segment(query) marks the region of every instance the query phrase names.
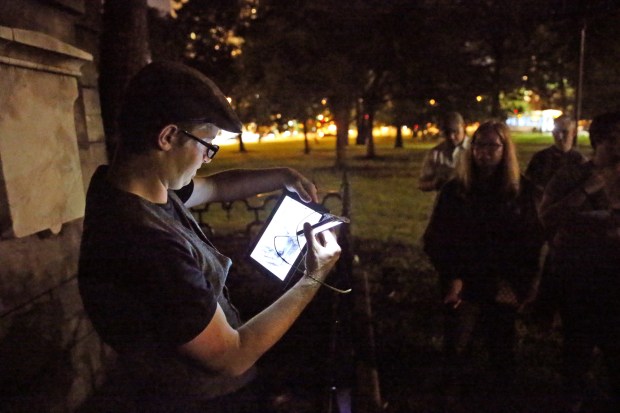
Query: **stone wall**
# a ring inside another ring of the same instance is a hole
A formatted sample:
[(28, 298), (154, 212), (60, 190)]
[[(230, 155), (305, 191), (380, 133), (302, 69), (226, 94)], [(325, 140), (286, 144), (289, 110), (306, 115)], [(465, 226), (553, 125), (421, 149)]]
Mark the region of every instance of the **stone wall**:
[(105, 142), (101, 120), (97, 84), (97, 59), (101, 2), (97, 0), (0, 0), (0, 412), (71, 412), (87, 397), (100, 379), (102, 362), (111, 354), (94, 333), (84, 313), (77, 289), (76, 276), (83, 213), (85, 189), (96, 166), (106, 161)]

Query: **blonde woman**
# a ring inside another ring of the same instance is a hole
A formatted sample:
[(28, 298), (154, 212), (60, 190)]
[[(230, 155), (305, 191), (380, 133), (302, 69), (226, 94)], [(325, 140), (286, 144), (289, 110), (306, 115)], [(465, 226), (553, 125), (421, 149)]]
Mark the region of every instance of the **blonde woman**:
[(454, 179), (448, 182), (440, 192), (424, 236), (425, 250), (439, 273), (446, 312), (444, 345), (448, 370), (455, 379), (460, 376), (475, 333), (481, 333), (488, 350), (493, 383), (510, 384), (514, 374), (514, 362), (515, 319), (518, 309), (533, 297), (540, 248), (542, 244), (542, 233), (536, 214), (532, 186), (520, 173), (515, 148), (506, 124), (496, 121), (487, 121), (481, 125), (473, 135), (470, 148), (465, 152)]

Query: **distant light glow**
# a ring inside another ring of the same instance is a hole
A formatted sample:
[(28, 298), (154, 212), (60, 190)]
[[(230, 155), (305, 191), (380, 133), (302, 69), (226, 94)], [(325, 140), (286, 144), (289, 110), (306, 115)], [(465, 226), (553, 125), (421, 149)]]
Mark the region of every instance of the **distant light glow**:
[(476, 100), (477, 102), (481, 102), (483, 99), (483, 97), (479, 95), (477, 97), (476, 95)]
[(545, 110), (539, 110), (526, 112), (516, 115), (510, 115), (506, 121), (506, 124), (510, 127), (517, 130), (538, 130), (542, 132), (550, 132), (553, 128), (553, 120), (562, 114), (561, 110), (550, 109)]
[(195, 32), (191, 32), (190, 35), (190, 39), (195, 40), (197, 39), (197, 34)]
[(435, 99), (431, 99), (430, 98), (429, 103), (431, 106), (435, 106), (437, 102), (436, 101)]

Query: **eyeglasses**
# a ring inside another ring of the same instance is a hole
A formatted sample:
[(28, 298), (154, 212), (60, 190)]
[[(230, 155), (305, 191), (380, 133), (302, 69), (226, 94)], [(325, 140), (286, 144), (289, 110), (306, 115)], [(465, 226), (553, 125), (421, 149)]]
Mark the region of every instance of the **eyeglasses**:
[(207, 148), (206, 156), (210, 159), (213, 159), (219, 150), (221, 148), (217, 145), (216, 145), (209, 143), (204, 140), (199, 138), (187, 131), (182, 129), (180, 129), (180, 133), (181, 132), (190, 138), (198, 142), (203, 145)]

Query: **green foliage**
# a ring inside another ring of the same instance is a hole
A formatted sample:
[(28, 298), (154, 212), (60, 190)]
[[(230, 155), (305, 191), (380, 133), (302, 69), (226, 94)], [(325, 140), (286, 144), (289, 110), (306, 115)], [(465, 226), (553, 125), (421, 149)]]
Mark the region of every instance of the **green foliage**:
[[(537, 104), (541, 109), (555, 107), (567, 112), (574, 109), (581, 28), (586, 24), (585, 65), (583, 112), (586, 116), (617, 108), (618, 72), (614, 58), (620, 45), (614, 31), (620, 8), (608, 0), (575, 3), (558, 0), (474, 0), (466, 2), (449, 0), (395, 1), (354, 0), (344, 3), (334, 0), (297, 1), (275, 0), (254, 0), (228, 1), (193, 0), (181, 3), (185, 3), (175, 19), (151, 16), (151, 45), (154, 57), (186, 61), (215, 79), (225, 91), (231, 93), (243, 119), (267, 124), (274, 113), (301, 120), (316, 115), (318, 101), (325, 97), (341, 101), (349, 107), (360, 98), (364, 114), (385, 111), (376, 118), (395, 123), (426, 123), (446, 110), (459, 110), (469, 119), (501, 114), (518, 106), (516, 102), (500, 103), (500, 95), (508, 96), (522, 88), (533, 91), (540, 99)], [(436, 105), (428, 105), (429, 99), (435, 99)], [(482, 102), (475, 101), (477, 96), (483, 96)]]
[(187, 2), (175, 1), (179, 5), (183, 5), (176, 11), (176, 17), (159, 15), (152, 13), (150, 17), (151, 45), (154, 59), (167, 59), (181, 61), (200, 70), (215, 81), (224, 91), (229, 92), (239, 80), (236, 62), (236, 57), (240, 54), (245, 31), (253, 16), (248, 10), (256, 0), (229, 1), (225, 0), (192, 0)]

